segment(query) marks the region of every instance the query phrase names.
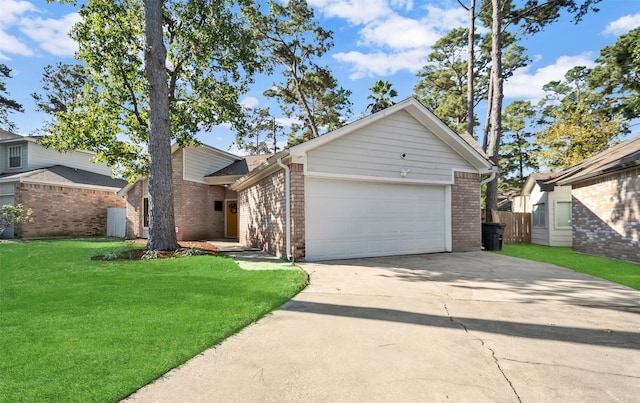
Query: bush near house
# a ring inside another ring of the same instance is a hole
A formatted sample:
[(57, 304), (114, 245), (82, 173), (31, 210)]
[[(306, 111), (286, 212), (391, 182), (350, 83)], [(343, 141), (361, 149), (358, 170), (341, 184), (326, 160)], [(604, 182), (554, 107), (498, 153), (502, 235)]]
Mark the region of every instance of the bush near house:
[(302, 271), (243, 271), (230, 258), (210, 255), (152, 260), (90, 260), (93, 255), (105, 255), (140, 246), (133, 243), (98, 241), (0, 242), (0, 347), (1, 401), (82, 401), (113, 402), (121, 399), (170, 370), (257, 320), (290, 299), (306, 285), (306, 274)]

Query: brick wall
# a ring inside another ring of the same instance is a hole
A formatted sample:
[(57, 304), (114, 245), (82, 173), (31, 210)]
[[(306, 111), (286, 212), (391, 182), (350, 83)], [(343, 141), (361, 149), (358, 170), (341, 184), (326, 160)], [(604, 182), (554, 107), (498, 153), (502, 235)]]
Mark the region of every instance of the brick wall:
[(640, 168), (635, 168), (608, 177), (574, 185), (572, 195), (573, 249), (578, 252), (627, 261), (640, 262)]
[(126, 217), (127, 221), (126, 228), (126, 238), (130, 239), (134, 239), (143, 235), (143, 181), (137, 181), (125, 196), (126, 204)]
[(305, 204), (304, 181), (304, 166), (301, 164), (290, 164), (291, 193), (291, 239), (293, 256), (297, 259), (305, 256)]
[(481, 199), (480, 178), (480, 174), (461, 172), (455, 172), (454, 177), (454, 183), (451, 188), (452, 220), (452, 249), (454, 252), (459, 251), (473, 251), (481, 249)]
[(31, 217), (34, 221), (16, 226), (16, 235), (25, 239), (51, 237), (106, 236), (107, 223), (107, 208), (115, 207), (120, 208), (125, 207), (125, 201), (113, 191), (108, 191), (29, 183), (17, 183), (14, 187), (16, 204), (21, 203), (26, 208), (32, 209), (33, 213)]
[(284, 170), (279, 170), (245, 190), (238, 192), (239, 218), (239, 240), (241, 244), (258, 248), (280, 257), (286, 256), (285, 219), (286, 214), (284, 193), (285, 187), (284, 183), (285, 177)]

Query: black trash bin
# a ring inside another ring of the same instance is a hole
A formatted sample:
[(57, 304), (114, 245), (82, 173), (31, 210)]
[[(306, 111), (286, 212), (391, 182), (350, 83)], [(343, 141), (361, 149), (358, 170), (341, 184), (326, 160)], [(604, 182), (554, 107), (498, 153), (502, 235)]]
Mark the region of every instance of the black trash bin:
[(501, 223), (482, 223), (482, 243), (485, 250), (500, 251), (502, 248), (504, 229), (507, 224)]

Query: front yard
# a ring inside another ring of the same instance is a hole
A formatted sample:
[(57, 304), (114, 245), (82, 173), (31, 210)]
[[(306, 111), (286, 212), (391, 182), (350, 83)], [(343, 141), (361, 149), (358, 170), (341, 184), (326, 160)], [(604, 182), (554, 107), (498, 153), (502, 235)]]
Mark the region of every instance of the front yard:
[(90, 260), (92, 256), (140, 246), (121, 242), (97, 241), (5, 242), (0, 245), (0, 401), (13, 401), (117, 401), (250, 324), (290, 299), (306, 285), (307, 274), (302, 271), (243, 271), (231, 259), (221, 256), (203, 256), (137, 261), (116, 261)]
[(593, 256), (576, 253), (569, 247), (553, 247), (531, 244), (508, 244), (498, 253), (510, 256), (553, 264), (571, 269), (575, 271), (606, 279), (635, 289), (640, 290), (640, 264), (619, 261)]

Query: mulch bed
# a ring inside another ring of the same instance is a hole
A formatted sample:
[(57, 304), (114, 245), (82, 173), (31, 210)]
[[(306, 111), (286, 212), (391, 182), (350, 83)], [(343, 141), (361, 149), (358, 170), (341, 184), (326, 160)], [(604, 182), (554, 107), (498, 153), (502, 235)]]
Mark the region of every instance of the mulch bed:
[[(124, 251), (116, 255), (107, 255), (93, 256), (91, 260), (130, 260), (157, 259), (161, 259), (177, 257), (195, 256), (202, 255), (215, 255), (221, 252), (220, 250), (210, 243), (202, 241), (182, 241), (178, 243), (181, 249), (175, 250), (169, 250), (155, 251), (151, 254), (143, 248)], [(145, 245), (147, 241), (145, 240), (135, 240), (134, 242)]]

